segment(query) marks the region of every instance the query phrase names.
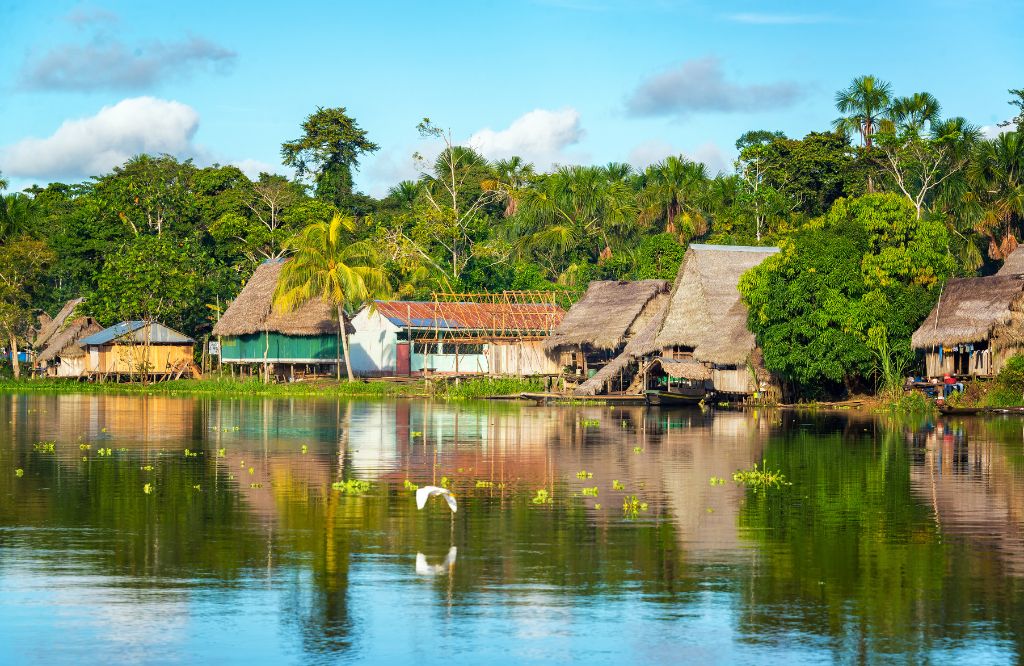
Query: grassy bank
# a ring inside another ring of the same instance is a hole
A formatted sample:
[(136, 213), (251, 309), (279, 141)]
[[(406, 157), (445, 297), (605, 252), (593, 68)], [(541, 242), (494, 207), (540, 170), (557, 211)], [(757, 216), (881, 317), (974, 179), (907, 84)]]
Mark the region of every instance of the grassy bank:
[(373, 380), (350, 382), (322, 381), (290, 383), (264, 383), (257, 380), (241, 380), (225, 378), (212, 378), (200, 380), (184, 379), (143, 385), (139, 383), (94, 383), (60, 379), (0, 380), (0, 392), (15, 393), (85, 393), (125, 395), (192, 395), (264, 397), (289, 397), (308, 396), (392, 398), (405, 397), (432, 397), (449, 400), (484, 398), (491, 396), (515, 395), (522, 392), (543, 390), (541, 380), (512, 378), (490, 378), (480, 377), (460, 380), (438, 379), (403, 382)]

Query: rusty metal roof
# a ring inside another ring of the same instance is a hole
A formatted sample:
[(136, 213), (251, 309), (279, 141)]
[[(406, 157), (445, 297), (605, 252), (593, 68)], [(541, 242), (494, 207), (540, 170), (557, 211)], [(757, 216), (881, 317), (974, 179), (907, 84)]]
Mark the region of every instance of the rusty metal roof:
[(560, 323), (565, 311), (557, 305), (540, 303), (480, 303), (458, 302), (402, 301), (375, 301), (374, 309), (395, 325), (403, 328), (424, 329), (467, 330), (493, 332), (497, 334), (532, 333), (549, 331)]

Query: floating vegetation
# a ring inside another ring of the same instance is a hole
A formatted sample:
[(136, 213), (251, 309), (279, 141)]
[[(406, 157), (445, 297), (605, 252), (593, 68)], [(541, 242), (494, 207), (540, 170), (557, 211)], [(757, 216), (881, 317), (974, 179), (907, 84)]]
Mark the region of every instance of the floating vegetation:
[(750, 470), (737, 470), (733, 475), (733, 480), (738, 483), (757, 489), (766, 489), (769, 487), (779, 487), (788, 485), (792, 485), (781, 471), (772, 471), (767, 469), (766, 462), (763, 459), (760, 468), (756, 462)]
[(153, 465), (146, 465), (139, 468), (143, 471), (151, 471), (155, 468), (154, 467)]
[(19, 478), (23, 477), (24, 475), (24, 470), (18, 467), (15, 471), (15, 476)]
[(301, 452), (303, 455), (307, 454), (308, 450), (308, 446), (305, 444), (304, 443), (301, 447)]
[(579, 424), (584, 428), (599, 427), (600, 423), (598, 419), (582, 419)]
[(254, 483), (250, 483), (249, 487), (255, 489), (262, 488), (262, 483), (256, 482), (252, 482)]
[(576, 474), (577, 478), (582, 479), (588, 479), (593, 477), (593, 474), (585, 470), (582, 470)]
[(624, 429), (628, 427), (629, 423), (627, 420), (622, 420), (620, 425)]
[(350, 479), (342, 482), (335, 482), (331, 484), (332, 489), (342, 492), (344, 494), (362, 494), (368, 492), (372, 484), (368, 481), (357, 479)]
[(101, 429), (101, 433), (107, 433), (108, 431), (109, 430), (105, 427), (104, 427), (102, 428)]
[(598, 486), (592, 487), (584, 487), (581, 492), (585, 496), (589, 496), (598, 497)]
[(101, 448), (97, 450), (97, 455), (104, 457), (108, 457), (112, 455), (112, 449), (108, 448)]
[(410, 491), (415, 491), (420, 487), (414, 483), (405, 478), (404, 485), (405, 490)]
[(617, 480), (613, 480), (612, 485), (613, 490), (625, 490), (625, 486)]
[(633, 448), (633, 452), (636, 454), (639, 454), (643, 452), (643, 448), (639, 446), (637, 446)]
[(477, 480), (475, 486), (477, 488), (492, 488), (495, 484), (491, 481), (483, 480)]
[(91, 444), (79, 444), (79, 449), (83, 451), (87, 451), (91, 449)]
[(551, 503), (552, 499), (546, 489), (537, 489), (535, 496), (531, 499), (532, 503), (537, 504), (542, 504)]
[(224, 448), (219, 448), (217, 451), (217, 456), (220, 458), (225, 458), (226, 456), (226, 449)]
[(191, 457), (197, 457), (199, 452), (195, 451), (191, 451), (187, 447), (184, 451), (184, 455), (186, 458)]
[(143, 492), (146, 494), (152, 494), (152, 493), (154, 489), (154, 485), (151, 483), (146, 483), (143, 487)]
[(193, 485), (193, 489), (197, 491), (201, 491), (201, 485), (199, 484), (195, 484), (197, 485)]
[(441, 488), (449, 489), (450, 480), (447, 476), (442, 476), (441, 480), (439, 484)]
[(420, 431), (411, 431), (410, 433), (410, 437), (413, 438), (422, 437), (423, 433)]
[(254, 467), (250, 466), (248, 469), (249, 476), (254, 475)]
[(38, 452), (53, 453), (55, 450), (55, 441), (43, 441), (37, 443), (33, 445), (34, 450)]
[(648, 509), (648, 504), (640, 501), (636, 495), (631, 495), (624, 498), (623, 507), (622, 507), (624, 517), (631, 519), (636, 519), (639, 515), (640, 512), (646, 512)]
[(594, 509), (596, 510), (600, 510), (602, 506), (600, 503), (595, 503), (594, 505)]
[(712, 476), (709, 481), (711, 486), (719, 486), (724, 485), (725, 481), (722, 477)]

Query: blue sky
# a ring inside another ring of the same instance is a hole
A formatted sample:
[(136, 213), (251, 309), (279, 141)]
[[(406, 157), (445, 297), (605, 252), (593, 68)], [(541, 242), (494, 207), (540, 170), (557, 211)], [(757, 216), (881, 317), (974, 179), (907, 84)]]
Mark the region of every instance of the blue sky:
[(857, 75), (871, 73), (892, 82), (897, 95), (926, 90), (938, 96), (946, 116), (962, 115), (979, 126), (993, 126), (1011, 115), (1006, 89), (1024, 87), (1024, 2), (726, 2), (655, 0), (537, 0), (523, 3), (467, 2), (260, 3), (256, 2), (0, 2), (0, 169), (15, 188), (57, 180), (72, 181), (100, 173), (142, 150), (194, 157), (198, 163), (238, 164), (254, 175), (261, 169), (285, 173), (278, 156), (281, 142), (298, 137), (300, 122), (318, 106), (345, 106), (382, 150), (363, 161), (356, 184), (377, 196), (400, 179), (416, 175), (410, 154), (434, 148), (420, 143), (414, 127), (425, 115), (493, 158), (522, 153), (543, 169), (554, 163), (627, 161), (641, 166), (678, 152), (707, 162), (712, 169), (727, 168), (734, 157), (734, 140), (747, 129), (782, 130), (795, 137), (828, 127), (835, 115), (833, 94)]

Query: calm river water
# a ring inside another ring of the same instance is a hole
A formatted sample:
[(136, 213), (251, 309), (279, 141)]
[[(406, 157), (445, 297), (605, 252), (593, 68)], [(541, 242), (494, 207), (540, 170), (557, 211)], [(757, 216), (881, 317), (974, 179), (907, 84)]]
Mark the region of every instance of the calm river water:
[[(1024, 420), (1017, 418), (892, 422), (865, 415), (813, 416), (779, 413), (713, 413), (612, 407), (538, 407), (519, 404), (223, 399), (161, 397), (0, 395), (0, 663), (565, 663), (821, 663), (848, 662), (1015, 663), (1024, 656)], [(792, 485), (759, 493), (733, 483), (731, 473), (761, 460), (784, 473)], [(407, 483), (451, 485), (460, 504), (453, 516), (439, 497), (419, 512)], [(353, 478), (372, 483), (365, 494), (347, 494), (331, 486)], [(635, 495), (635, 516), (622, 505)]]

